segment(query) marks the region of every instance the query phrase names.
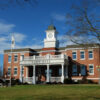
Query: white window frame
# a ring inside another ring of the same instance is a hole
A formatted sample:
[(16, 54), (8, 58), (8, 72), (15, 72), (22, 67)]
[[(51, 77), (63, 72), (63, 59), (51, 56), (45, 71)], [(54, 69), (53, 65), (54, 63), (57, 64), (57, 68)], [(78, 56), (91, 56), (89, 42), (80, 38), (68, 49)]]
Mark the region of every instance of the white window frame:
[(23, 61), (24, 57), (21, 57), (25, 55), (20, 55), (20, 61)]
[[(7, 76), (10, 76), (11, 74), (11, 68), (12, 67), (8, 67), (7, 72)], [(8, 75), (8, 69), (10, 68), (10, 73)]]
[[(80, 50), (80, 60), (85, 60), (85, 51), (84, 50)], [(84, 52), (84, 58), (81, 58), (81, 52)]]
[[(12, 59), (12, 56), (10, 55), (8, 55), (8, 63), (11, 63)], [(11, 61), (9, 61), (9, 56), (11, 56)]]
[(90, 71), (89, 71), (89, 75), (94, 75), (94, 64), (89, 64), (89, 70), (90, 70), (90, 66), (93, 66), (93, 73), (90, 73)]
[[(77, 60), (77, 51), (73, 51), (72, 52), (72, 58), (73, 60)], [(76, 58), (73, 58), (73, 53), (75, 52), (76, 54)]]
[[(16, 53), (14, 56), (14, 62), (18, 62), (18, 55)], [(17, 56), (17, 61), (15, 61), (15, 56)]]
[[(94, 55), (93, 50), (88, 50), (88, 59), (92, 60), (94, 57)], [(89, 51), (92, 51), (92, 58), (89, 58)]]
[[(77, 65), (75, 64), (73, 64), (72, 67), (72, 76), (77, 76), (78, 74)], [(73, 66), (76, 66), (76, 74), (73, 74), (74, 73)]]
[[(18, 74), (18, 67), (14, 67), (14, 76), (17, 76)], [(17, 74), (15, 74), (15, 68), (17, 68)]]
[[(80, 67), (81, 76), (86, 76), (86, 66), (85, 65), (81, 65), (80, 64), (81, 69)], [(82, 67), (84, 66), (85, 70), (83, 71), (85, 71), (85, 75), (82, 75)]]

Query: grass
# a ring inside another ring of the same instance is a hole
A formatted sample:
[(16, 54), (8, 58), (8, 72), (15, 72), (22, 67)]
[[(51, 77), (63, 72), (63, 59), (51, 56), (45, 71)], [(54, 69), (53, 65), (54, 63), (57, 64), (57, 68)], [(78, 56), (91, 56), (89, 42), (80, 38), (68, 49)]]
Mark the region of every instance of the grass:
[(0, 100), (100, 100), (100, 86), (98, 85), (24, 85), (20, 86), (17, 86), (4, 88), (0, 88)]

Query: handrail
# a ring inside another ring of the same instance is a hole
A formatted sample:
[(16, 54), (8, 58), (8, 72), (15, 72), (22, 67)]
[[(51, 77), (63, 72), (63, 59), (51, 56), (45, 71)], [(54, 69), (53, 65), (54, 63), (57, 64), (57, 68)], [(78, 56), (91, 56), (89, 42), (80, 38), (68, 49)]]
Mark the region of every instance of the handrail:
[(61, 55), (63, 54), (59, 55), (52, 55), (40, 56), (33, 56), (25, 57), (24, 60), (36, 60), (49, 59), (62, 59), (60, 58), (65, 59), (68, 57), (65, 55)]

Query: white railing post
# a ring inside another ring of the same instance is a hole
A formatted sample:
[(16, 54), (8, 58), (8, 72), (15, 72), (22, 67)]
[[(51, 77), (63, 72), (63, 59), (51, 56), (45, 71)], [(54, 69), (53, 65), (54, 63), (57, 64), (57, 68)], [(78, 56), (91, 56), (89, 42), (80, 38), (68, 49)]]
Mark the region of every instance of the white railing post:
[(33, 57), (33, 60), (35, 60), (35, 54)]
[(64, 54), (61, 54), (61, 58), (64, 58)]
[(49, 70), (49, 63), (47, 66), (47, 80), (45, 81), (49, 82), (50, 81)]
[(62, 66), (62, 71), (61, 82), (64, 83), (64, 64), (60, 65)]
[(29, 71), (27, 66), (26, 69), (26, 78), (28, 78), (28, 71)]
[(37, 66), (33, 65), (33, 82), (31, 83), (36, 84), (36, 80), (35, 69), (35, 67)]
[(20, 82), (22, 82), (22, 76), (23, 78), (22, 71), (23, 66), (21, 64), (20, 69)]

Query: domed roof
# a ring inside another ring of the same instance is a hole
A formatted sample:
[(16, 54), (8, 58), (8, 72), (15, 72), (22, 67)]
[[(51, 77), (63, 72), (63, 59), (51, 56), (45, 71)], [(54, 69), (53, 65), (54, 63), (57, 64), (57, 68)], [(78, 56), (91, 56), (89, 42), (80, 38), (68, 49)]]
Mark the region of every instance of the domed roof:
[(56, 27), (53, 25), (49, 25), (47, 30), (56, 30)]

